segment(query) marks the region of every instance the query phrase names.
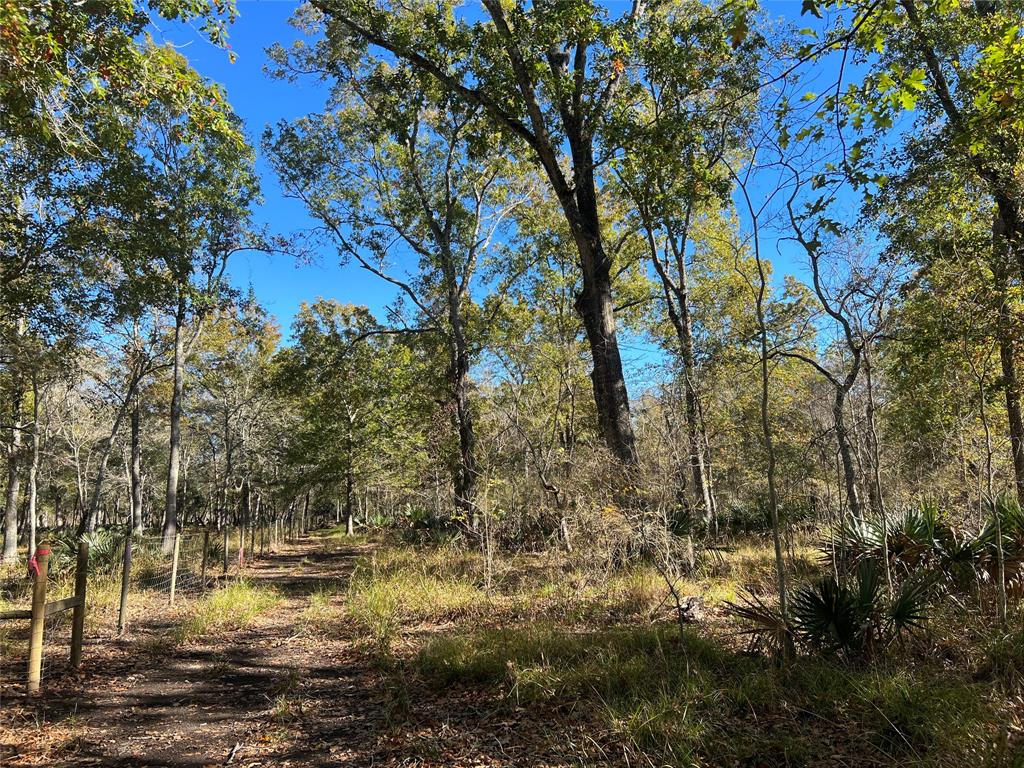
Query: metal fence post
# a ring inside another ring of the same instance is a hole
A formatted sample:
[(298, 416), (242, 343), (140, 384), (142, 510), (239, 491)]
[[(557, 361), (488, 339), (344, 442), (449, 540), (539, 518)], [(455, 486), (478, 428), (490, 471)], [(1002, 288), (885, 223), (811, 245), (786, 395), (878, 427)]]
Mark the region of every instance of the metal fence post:
[(122, 571), (120, 599), (118, 623), (118, 635), (122, 634), (125, 630), (127, 626), (127, 613), (131, 566), (132, 558), (132, 529), (129, 524), (125, 540)]

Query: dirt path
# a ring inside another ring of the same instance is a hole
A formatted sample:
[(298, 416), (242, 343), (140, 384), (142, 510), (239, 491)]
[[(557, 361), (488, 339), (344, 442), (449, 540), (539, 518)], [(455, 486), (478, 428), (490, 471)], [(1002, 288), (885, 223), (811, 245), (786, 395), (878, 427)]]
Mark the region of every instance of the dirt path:
[(273, 585), (283, 600), (249, 628), (183, 646), (153, 642), (166, 627), (138, 626), (129, 638), (94, 637), (86, 650), (83, 674), (45, 686), (43, 701), (29, 701), (8, 686), (3, 695), (6, 712), (0, 712), (0, 766), (165, 766), (177, 768), (209, 766), (560, 766), (568, 763), (558, 755), (565, 751), (567, 731), (535, 723), (524, 730), (521, 713), (503, 704), (502, 700), (459, 689), (433, 690), (381, 666), (367, 653), (338, 610), (329, 626), (312, 627), (302, 618), (314, 592), (331, 589), (336, 607), (344, 600), (344, 586), (360, 550), (313, 537), (255, 564), (248, 576), (254, 581)]
[[(63, 746), (54, 757), (59, 765), (157, 766), (258, 765), (252, 758), (274, 750), (275, 740), (288, 738), (279, 721), (288, 713), (278, 712), (302, 678), (308, 675), (313, 639), (303, 635), (298, 624), (302, 612), (309, 604), (311, 594), (323, 588), (341, 591), (358, 552), (346, 546), (325, 551), (323, 541), (313, 538), (254, 564), (248, 575), (254, 582), (270, 584), (284, 596), (280, 604), (247, 629), (181, 647), (158, 643), (160, 626), (143, 624), (123, 640), (95, 636), (87, 646), (83, 676), (46, 685), (42, 702), (33, 705), (15, 692), (4, 692), (9, 714), (21, 718), (22, 734), (39, 722), (54, 735), (66, 732)], [(0, 752), (0, 765), (34, 764), (33, 743), (6, 745), (6, 752)], [(319, 655), (326, 657), (342, 649), (344, 642), (326, 642), (318, 637)]]

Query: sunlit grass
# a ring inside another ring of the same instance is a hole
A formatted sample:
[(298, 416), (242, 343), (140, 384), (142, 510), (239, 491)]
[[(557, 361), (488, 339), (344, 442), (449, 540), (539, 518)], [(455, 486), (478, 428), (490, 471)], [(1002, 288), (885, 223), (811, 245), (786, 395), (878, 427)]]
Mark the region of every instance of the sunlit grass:
[(213, 635), (244, 628), (254, 623), (258, 616), (277, 605), (280, 599), (276, 592), (266, 587), (257, 586), (246, 580), (237, 580), (212, 591), (188, 607), (174, 634), (178, 642), (189, 642), (208, 635)]
[[(623, 628), (579, 633), (548, 624), (486, 630), (435, 638), (416, 656), (416, 669), (435, 685), (469, 684), (496, 687), (519, 705), (573, 701), (586, 704), (593, 717), (627, 746), (671, 765), (688, 765), (714, 758), (728, 764), (773, 764), (787, 754), (797, 763), (827, 759), (830, 748), (819, 733), (773, 731), (769, 724), (802, 712), (814, 713), (827, 734), (840, 726), (847, 738), (858, 739), (878, 760), (890, 756), (918, 765), (945, 765), (957, 756), (968, 756), (985, 747), (986, 726), (993, 714), (982, 685), (892, 666), (854, 670), (816, 659), (804, 659), (784, 670), (763, 660), (738, 655), (711, 641), (665, 626)], [(730, 723), (728, 733), (714, 723)]]
[(375, 554), (359, 562), (349, 584), (346, 606), (347, 612), (375, 646), (385, 653), (402, 624), (418, 621), (438, 621), (463, 617), (481, 609), (487, 603), (487, 595), (472, 579), (470, 575), (441, 556), (430, 556), (418, 561), (408, 557), (405, 552), (390, 550), (379, 556)]

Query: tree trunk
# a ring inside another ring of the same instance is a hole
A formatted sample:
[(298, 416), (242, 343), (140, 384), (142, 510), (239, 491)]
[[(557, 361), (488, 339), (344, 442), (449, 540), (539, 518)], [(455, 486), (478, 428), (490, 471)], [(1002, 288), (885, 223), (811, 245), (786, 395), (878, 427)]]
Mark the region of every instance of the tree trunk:
[(605, 254), (600, 234), (595, 198), (590, 204), (590, 216), (581, 215), (573, 229), (580, 255), (583, 279), (582, 289), (575, 298), (575, 308), (583, 323), (590, 349), (593, 363), (591, 378), (601, 434), (611, 453), (626, 466), (634, 467), (638, 462), (627, 389), (618, 345), (609, 257)]
[(874, 510), (880, 521), (883, 547), (883, 557), (887, 586), (891, 594), (893, 589), (888, 538), (888, 523), (882, 488), (880, 460), (881, 452), (876, 421), (874, 388), (870, 355), (866, 353), (864, 363), (866, 377), (868, 402), (867, 408), (868, 433), (870, 441), (873, 476), (873, 490)]
[(28, 496), (27, 515), (29, 530), (28, 551), (30, 555), (35, 552), (37, 543), (37, 491), (40, 454), (39, 407), (39, 399), (40, 395), (37, 378), (34, 374), (32, 380), (33, 399), (32, 454), (28, 477)]
[(162, 548), (164, 552), (171, 552), (177, 528), (177, 499), (180, 462), (182, 402), (184, 381), (184, 332), (185, 306), (184, 299), (179, 299), (178, 307), (175, 316), (173, 371), (173, 385), (170, 409), (170, 435), (167, 485), (162, 536)]
[(114, 442), (119, 431), (129, 405), (135, 399), (135, 392), (138, 382), (137, 374), (133, 374), (133, 378), (125, 401), (118, 410), (111, 432), (105, 440), (100, 455), (92, 494), (87, 511), (79, 525), (78, 534), (91, 533), (95, 531), (100, 509), (100, 504), (110, 456)]
[(141, 465), (140, 407), (136, 397), (131, 414), (131, 450), (130, 481), (132, 526), (134, 531), (140, 535), (143, 531), (143, 503)]
[(664, 262), (660, 256), (653, 224), (646, 210), (641, 206), (651, 258), (662, 285), (668, 315), (675, 331), (679, 345), (679, 356), (683, 366), (684, 399), (686, 412), (689, 471), (692, 478), (693, 503), (702, 511), (705, 527), (710, 530), (715, 509), (709, 474), (705, 460), (705, 447), (708, 442), (702, 418), (698, 394), (694, 381), (696, 365), (685, 253), (690, 225), (690, 209), (688, 207), (679, 233), (671, 223), (665, 223), (665, 240), (675, 266), (675, 277), (670, 274), (667, 252)]
[(1008, 281), (1007, 270), (1004, 264), (997, 263), (994, 273), (1000, 302), (998, 310), (997, 339), (999, 346), (1002, 380), (1005, 397), (1011, 453), (1014, 471), (1016, 493), (1019, 501), (1024, 505), (1024, 418), (1022, 414), (1020, 388), (1016, 367), (1016, 345), (1013, 326), (1012, 311), (1008, 294)]
[(847, 392), (844, 387), (837, 387), (833, 403), (833, 417), (835, 424), (836, 437), (843, 469), (847, 506), (854, 519), (861, 519), (863, 514), (860, 497), (857, 474), (850, 437), (845, 421), (845, 400)]
[(354, 533), (354, 525), (353, 492), (354, 480), (351, 462), (349, 462), (346, 468), (345, 493), (345, 511), (346, 535), (351, 537)]
[[(248, 476), (243, 478), (241, 489), (240, 512), (240, 526), (243, 531), (247, 530), (251, 524), (250, 517), (251, 508), (250, 491), (250, 486)], [(242, 540), (244, 547), (244, 537)]]
[(461, 294), (452, 274), (450, 281), (448, 295), (450, 332), (449, 343), (453, 401), (459, 438), (459, 460), (454, 479), (455, 505), (460, 517), (460, 524), (469, 532), (476, 531), (478, 524), (478, 510), (475, 503), (477, 478), (474, 423), (468, 395), (470, 360), (467, 341), (465, 337), (461, 309)]
[(5, 503), (5, 515), (4, 542), (2, 562), (6, 564), (14, 563), (17, 559), (18, 533), (18, 503), (20, 488), (20, 468), (22, 439), (21, 422), (21, 415), (23, 395), (20, 384), (15, 375), (10, 404), (10, 415), (12, 420), (10, 453), (8, 459), (8, 479)]
[[(764, 303), (767, 283), (762, 262), (755, 245), (755, 256), (760, 281), (759, 288), (755, 295), (756, 311), (760, 334), (760, 360), (761, 386), (760, 411), (763, 442), (767, 457), (767, 473), (768, 498), (774, 549), (780, 613), (784, 621), (788, 622), (788, 593), (782, 547), (776, 473), (776, 458), (770, 418), (770, 381), (768, 335), (764, 309)], [(787, 630), (780, 640), (784, 655), (788, 659), (795, 655), (792, 637)]]

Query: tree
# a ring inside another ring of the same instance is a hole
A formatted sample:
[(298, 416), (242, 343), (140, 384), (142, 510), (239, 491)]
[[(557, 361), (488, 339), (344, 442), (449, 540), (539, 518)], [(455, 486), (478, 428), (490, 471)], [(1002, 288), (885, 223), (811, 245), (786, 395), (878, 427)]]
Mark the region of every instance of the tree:
[[(1018, 96), (1024, 83), (1024, 40), (1019, 22), (1023, 8), (1017, 0), (997, 4), (980, 2), (965, 7), (949, 0), (889, 0), (883, 3), (854, 3), (849, 14), (840, 16), (835, 30), (869, 67), (863, 79), (827, 100), (824, 111), (836, 112), (838, 124), (860, 130), (869, 124), (877, 131), (874, 143), (882, 145), (881, 137), (904, 111), (913, 111), (924, 131), (906, 134), (904, 143), (929, 164), (938, 161), (971, 177), (990, 202), (992, 290), (1000, 296), (1000, 360), (1006, 403), (1006, 413), (1018, 497), (1024, 501), (1024, 424), (1014, 328), (1013, 281), (1024, 279), (1024, 206), (1019, 167), (1024, 151), (1024, 108)], [(884, 166), (872, 175), (869, 155), (862, 150), (873, 142), (866, 137), (858, 141), (854, 174), (864, 181), (884, 181), (890, 170)]]
[[(328, 50), (335, 59), (358, 56), (365, 46), (378, 46), (434, 80), (450, 99), (480, 109), (492, 126), (513, 141), (524, 143), (544, 174), (568, 224), (578, 257), (581, 282), (575, 305), (585, 328), (593, 362), (592, 383), (601, 433), (611, 453), (628, 466), (638, 461), (617, 335), (614, 294), (614, 250), (608, 247), (602, 219), (602, 176), (604, 157), (598, 150), (603, 123), (627, 87), (632, 59), (642, 47), (646, 4), (636, 1), (623, 17), (610, 19), (606, 10), (593, 3), (559, 0), (540, 7), (483, 0), (488, 20), (471, 23), (455, 15), (454, 4), (445, 2), (414, 8), (388, 3), (368, 4), (346, 0), (317, 0), (313, 5), (325, 15)], [(568, 167), (562, 156), (563, 146), (569, 149)]]
[(727, 174), (721, 164), (723, 154), (735, 151), (750, 103), (747, 92), (750, 78), (756, 76), (757, 35), (735, 36), (729, 28), (733, 16), (696, 3), (678, 3), (647, 19), (648, 27), (640, 53), (645, 76), (631, 94), (632, 100), (614, 113), (608, 130), (621, 148), (613, 162), (617, 183), (633, 208), (637, 228), (643, 233), (649, 258), (662, 294), (664, 308), (676, 337), (675, 353), (681, 364), (692, 505), (701, 512), (706, 528), (711, 526), (716, 506), (706, 448), (708, 441), (698, 389), (700, 350), (696, 348), (688, 262), (694, 258), (694, 233), (701, 218), (713, 218), (729, 195)]
[(61, 370), (56, 362), (73, 351), (89, 333), (89, 325), (96, 315), (99, 258), (88, 246), (96, 244), (95, 232), (87, 220), (88, 198), (85, 192), (87, 175), (54, 146), (39, 146), (34, 153), (23, 139), (9, 140), (0, 133), (0, 195), (2, 202), (0, 217), (0, 337), (2, 360), (10, 377), (4, 395), (10, 436), (7, 460), (3, 562), (13, 562), (17, 555), (18, 527), (18, 501), (25, 459), (24, 440), (27, 434), (32, 448), (32, 459), (28, 462), (30, 506), (34, 509), (35, 476), (38, 470), (37, 439), (38, 420), (28, 418), (29, 408), (36, 415), (38, 389)]
[[(484, 320), (472, 302), (472, 290), (482, 260), (494, 257), (496, 242), (509, 228), (512, 213), (529, 197), (529, 187), (520, 183), (514, 166), (503, 159), (504, 147), (490, 138), (479, 107), (455, 101), (413, 70), (372, 61), (365, 72), (354, 68), (334, 86), (338, 110), (284, 126), (265, 140), (287, 192), (303, 201), (313, 216), (320, 221), (344, 260), (351, 260), (397, 288), (400, 301), (412, 304), (415, 332), (439, 334), (447, 350), (447, 378), (460, 449), (453, 480), (456, 509), (466, 528), (475, 529), (478, 470), (473, 410), (469, 396), (471, 363)], [(392, 267), (391, 262), (407, 263), (415, 258), (416, 266)], [(306, 70), (310, 65), (297, 62), (293, 66)]]
[(318, 487), (341, 496), (347, 527), (351, 533), (356, 489), (382, 479), (378, 476), (403, 466), (402, 454), (421, 450), (421, 437), (413, 425), (423, 403), (413, 384), (418, 368), (411, 350), (397, 336), (380, 327), (367, 309), (322, 299), (311, 305), (303, 305), (293, 325), (294, 345), (281, 351), (275, 358), (273, 379), (275, 391), (294, 404), (295, 423), (282, 459), (290, 471), (289, 484), (294, 491)]
[[(234, 4), (204, 0), (159, 0), (142, 5), (134, 2), (102, 5), (88, 5), (68, 0), (26, 0), (0, 6), (0, 89), (0, 133), (34, 142), (54, 140), (65, 152), (95, 151), (88, 113), (99, 103), (112, 99), (142, 107), (152, 99), (184, 105), (195, 99), (201, 103), (204, 89), (196, 78), (183, 78), (172, 48), (155, 45), (144, 30), (156, 19), (198, 21), (206, 37), (216, 45), (226, 45), (226, 26), (236, 15)], [(209, 118), (220, 121), (215, 108), (203, 103)]]
[(120, 251), (122, 268), (134, 290), (122, 289), (122, 312), (136, 315), (147, 303), (163, 307), (170, 314), (172, 325), (172, 381), (167, 486), (163, 524), (164, 548), (171, 548), (177, 527), (177, 502), (181, 452), (181, 425), (187, 358), (201, 334), (206, 316), (228, 299), (230, 291), (224, 275), (231, 254), (259, 244), (250, 224), (250, 207), (260, 196), (252, 149), (246, 144), (235, 119), (230, 131), (211, 131), (192, 115), (165, 104), (155, 103), (142, 115), (139, 124), (126, 126), (125, 137), (134, 151), (117, 157), (106, 169), (101, 182), (117, 191), (110, 213), (137, 249)]

